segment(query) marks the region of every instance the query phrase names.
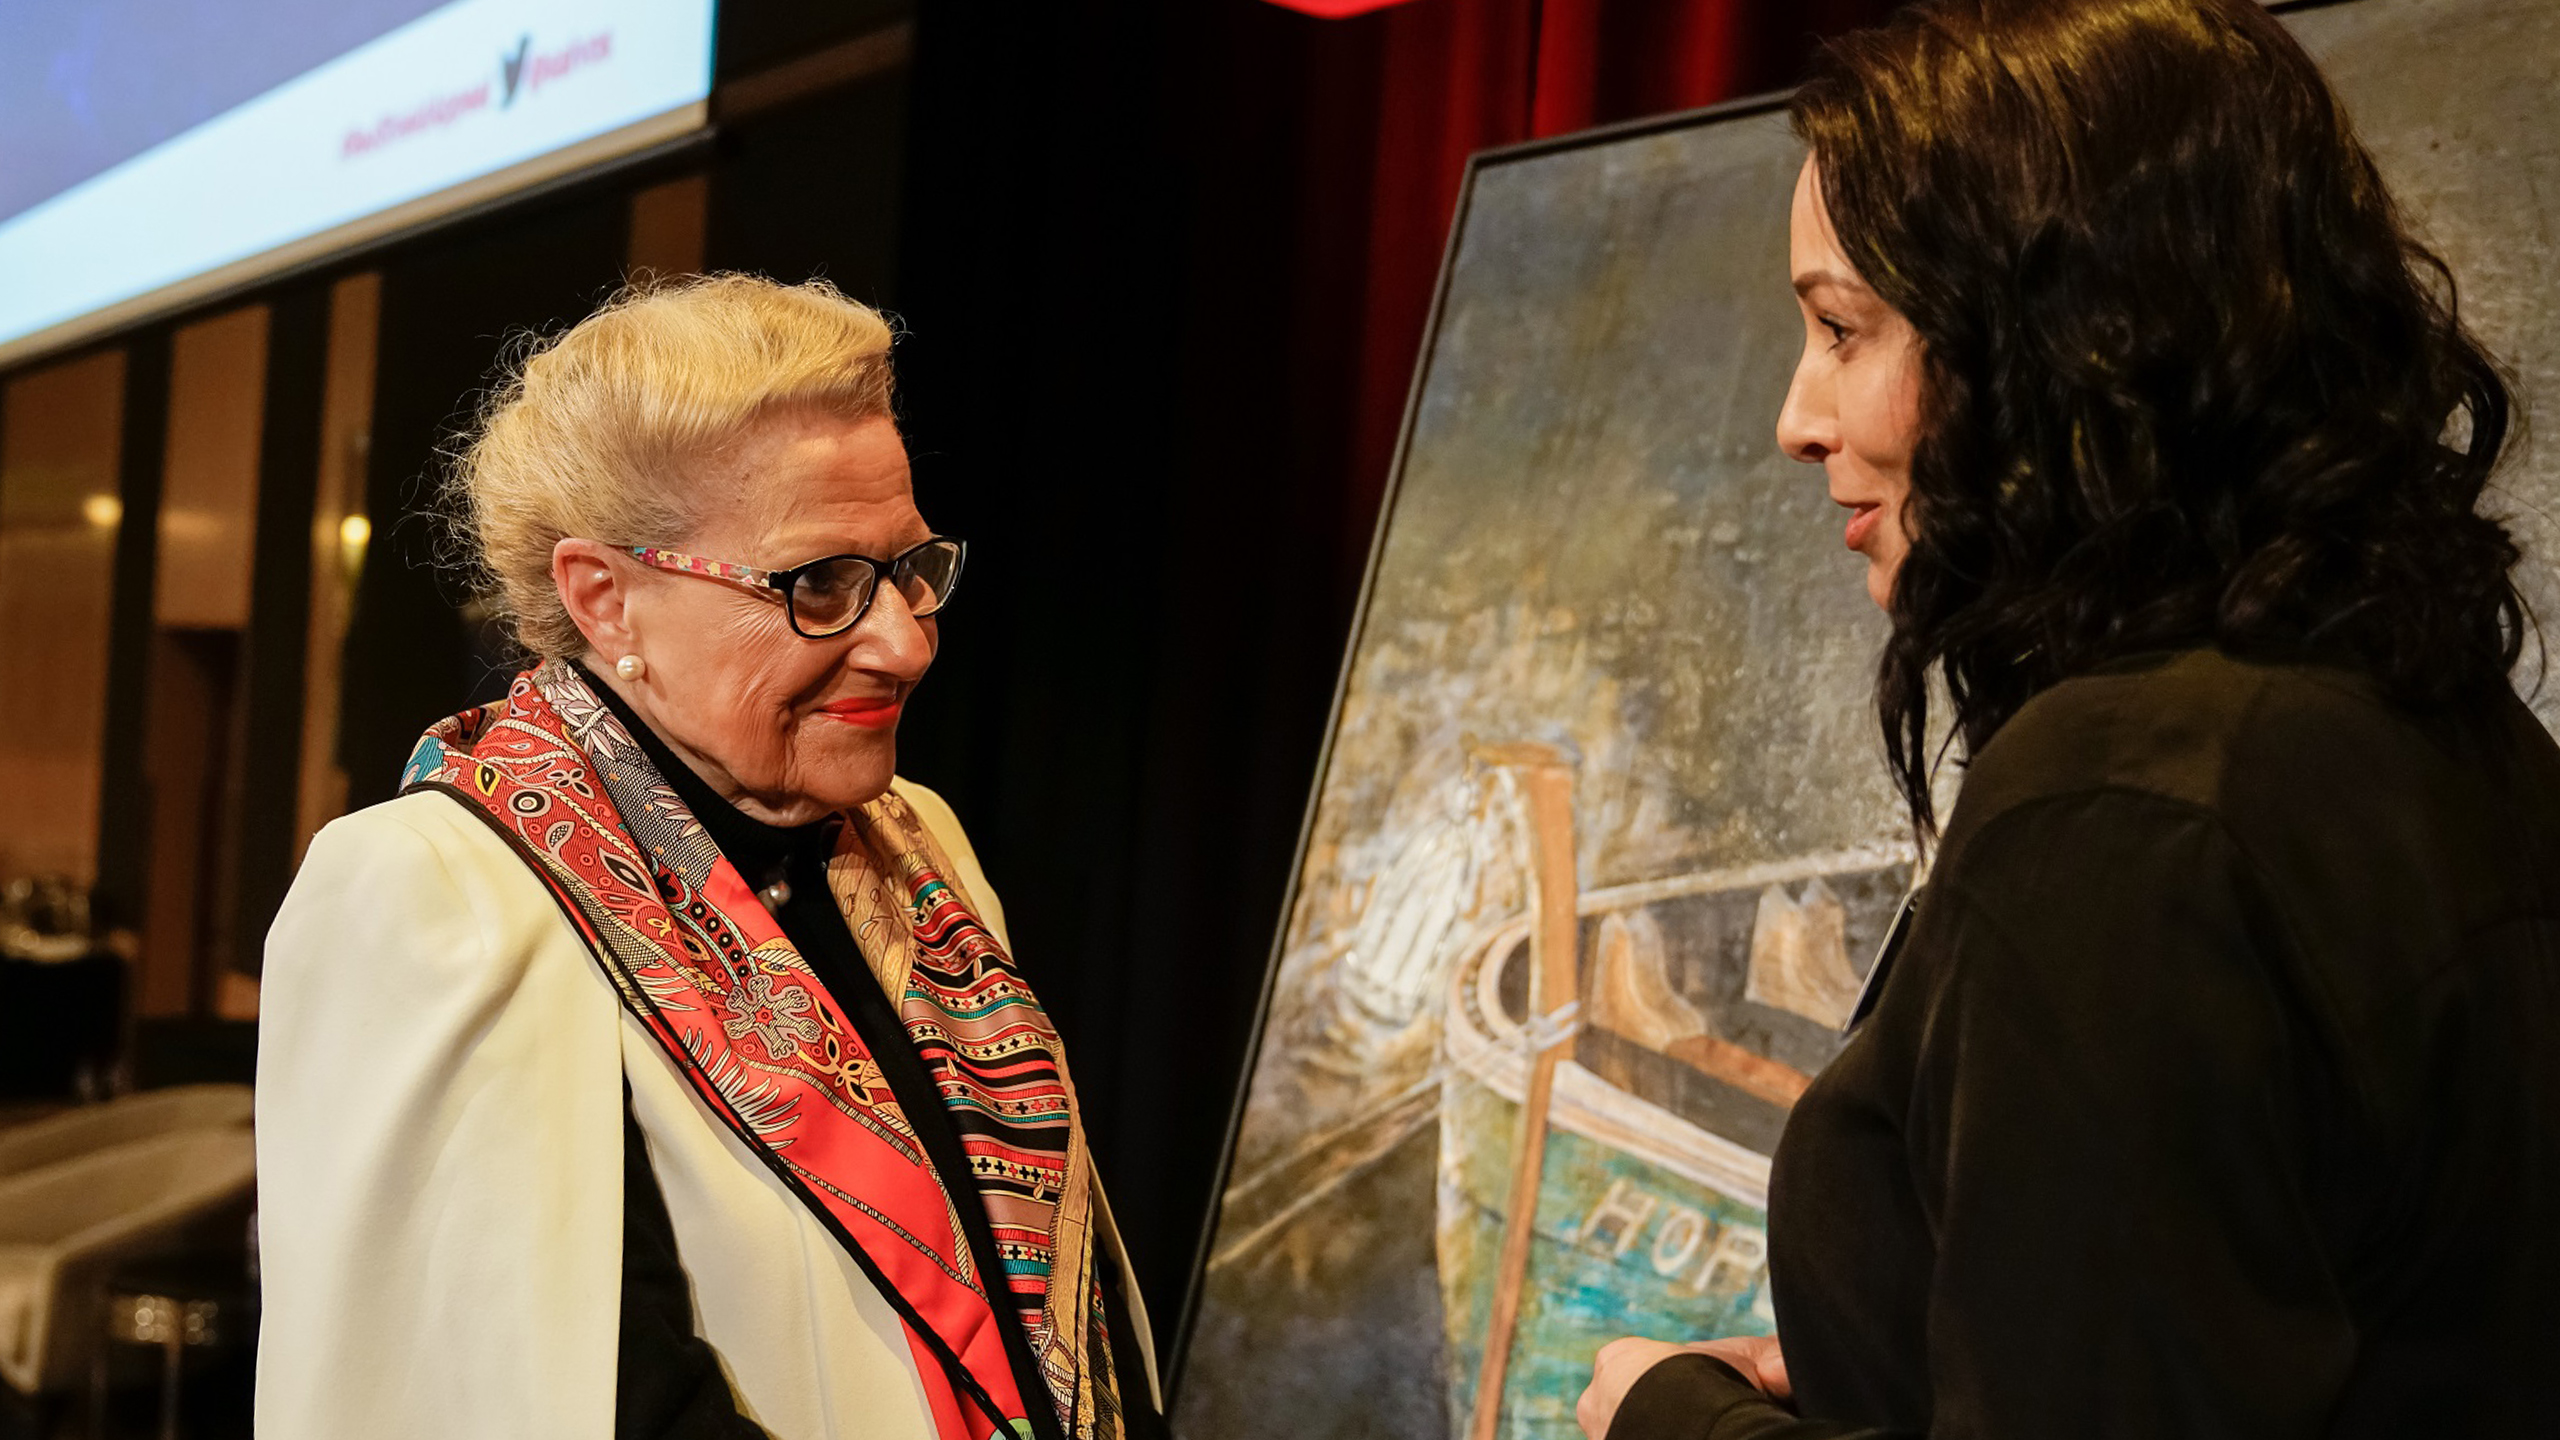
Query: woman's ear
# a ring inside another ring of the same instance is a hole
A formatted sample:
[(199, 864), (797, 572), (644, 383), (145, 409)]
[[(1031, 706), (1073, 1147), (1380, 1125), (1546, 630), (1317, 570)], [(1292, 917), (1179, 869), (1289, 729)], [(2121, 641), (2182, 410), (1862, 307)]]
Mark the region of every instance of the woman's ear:
[(613, 658), (637, 652), (637, 643), (627, 612), (630, 597), (625, 558), (593, 540), (570, 537), (555, 543), (551, 561), (552, 577), (563, 606), (596, 654)]

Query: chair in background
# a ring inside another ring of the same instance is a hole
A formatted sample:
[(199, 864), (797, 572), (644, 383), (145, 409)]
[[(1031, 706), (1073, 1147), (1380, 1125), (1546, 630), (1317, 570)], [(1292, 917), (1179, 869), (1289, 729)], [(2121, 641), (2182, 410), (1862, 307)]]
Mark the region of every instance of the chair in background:
[(19, 877), (0, 885), (0, 1100), (61, 1101), (96, 1098), (111, 1089), (121, 1038), (126, 969), (124, 961), (103, 948), (93, 930), (87, 889), (64, 876)]
[[(234, 1256), (179, 1256), (137, 1260), (119, 1266), (107, 1279), (104, 1305), (109, 1340), (158, 1352), (160, 1383), (157, 1435), (160, 1440), (180, 1440), (186, 1407), (182, 1394), (191, 1358), (210, 1363), (226, 1353), (245, 1360), (255, 1341), (257, 1300), (251, 1278)], [(91, 1410), (93, 1435), (105, 1435), (110, 1366), (103, 1354), (95, 1366)]]
[(0, 1131), (0, 1184), (17, 1175), (116, 1146), (186, 1131), (246, 1127), (253, 1116), (253, 1091), (246, 1085), (210, 1084), (142, 1092)]
[(194, 1016), (140, 1017), (133, 1023), (126, 1053), (133, 1089), (142, 1091), (206, 1083), (252, 1083), (255, 1079), (257, 1026), (255, 1020), (229, 1020)]
[(62, 1391), (85, 1381), (106, 1334), (105, 1279), (118, 1262), (201, 1243), (208, 1234), (242, 1232), (254, 1185), (254, 1144), (246, 1127), (185, 1129), (119, 1144), (0, 1178), (0, 1380), (26, 1396)]

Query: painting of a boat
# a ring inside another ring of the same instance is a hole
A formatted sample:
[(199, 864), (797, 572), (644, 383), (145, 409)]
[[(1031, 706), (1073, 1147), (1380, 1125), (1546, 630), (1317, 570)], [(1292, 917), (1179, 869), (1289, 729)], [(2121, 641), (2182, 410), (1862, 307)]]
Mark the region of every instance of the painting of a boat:
[[(1431, 1366), (1444, 1391), (1417, 1428), (1366, 1433), (1572, 1440), (1572, 1403), (1599, 1345), (1622, 1334), (1751, 1334), (1770, 1330), (1764, 1215), (1771, 1153), (1793, 1100), (1838, 1044), (1872, 951), (1911, 880), (1908, 848), (1890, 841), (1582, 890), (1576, 881), (1572, 757), (1550, 744), (1469, 742), (1454, 803), (1369, 887), (1363, 925), (1347, 929), (1304, 1029), (1298, 1095), (1369, 1096), (1345, 1121), (1312, 1131), (1235, 1180), (1224, 1199), (1231, 1222), (1210, 1262), (1213, 1275), (1346, 1273), (1357, 1285), (1379, 1278), (1358, 1253), (1381, 1211), (1429, 1230)], [(1407, 1215), (1397, 1181), (1429, 1174), (1428, 1208)], [(1413, 1332), (1391, 1327), (1371, 1351), (1413, 1346)], [(1355, 1209), (1363, 1224), (1327, 1229), (1324, 1216)]]
[(1842, 552), (1819, 479), (1768, 443), (1798, 322), (1785, 289), (1785, 199), (1802, 154), (1773, 110), (1481, 163), (1475, 171), (1314, 805), (1186, 1342), (1173, 1423), (1182, 1440), (1573, 1440), (1571, 1410), (1599, 1344), (1624, 1333), (1701, 1337), (1768, 1329), (1764, 1215), (1770, 1157), (1794, 1099), (1833, 1052), (1867, 957), (1909, 878), (1906, 834), (1864, 702), (1882, 626)]
[[(1774, 1325), (1766, 1283), (1765, 1212), (1770, 1155), (1791, 1103), (1836, 1045), (1864, 978), (1850, 955), (1872, 951), (1910, 881), (1909, 856), (1889, 845), (1583, 892), (1537, 888), (1532, 913), (1490, 928), (1460, 948), (1444, 1006), (1435, 1238), (1447, 1333), (1449, 1408), (1459, 1440), (1576, 1436), (1572, 1405), (1598, 1347), (1621, 1334), (1765, 1335)], [(1527, 872), (1569, 885), (1573, 867), (1546, 861), (1550, 844), (1571, 855), (1569, 768), (1555, 752), (1515, 746), (1506, 755), (1541, 771), (1530, 781)], [(1551, 904), (1573, 917), (1550, 932), (1539, 911)]]

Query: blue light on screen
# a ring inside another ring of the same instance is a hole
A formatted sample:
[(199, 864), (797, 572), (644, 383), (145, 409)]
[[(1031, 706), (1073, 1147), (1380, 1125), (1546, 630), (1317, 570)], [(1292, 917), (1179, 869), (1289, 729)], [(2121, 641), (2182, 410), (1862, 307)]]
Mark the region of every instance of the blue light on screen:
[(0, 7), (0, 134), (11, 137), (0, 161), (0, 362), (59, 345), (217, 280), (224, 284), (421, 217), (445, 198), (578, 165), (699, 126), (710, 85), (713, 0), (259, 0), (53, 0)]

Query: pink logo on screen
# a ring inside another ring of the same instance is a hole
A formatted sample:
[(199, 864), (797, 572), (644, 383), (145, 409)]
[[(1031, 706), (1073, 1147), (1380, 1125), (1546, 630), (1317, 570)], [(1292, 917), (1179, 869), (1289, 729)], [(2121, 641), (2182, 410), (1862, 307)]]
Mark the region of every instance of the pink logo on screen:
[(612, 60), (612, 33), (608, 30), (544, 51), (536, 51), (531, 34), (521, 35), (511, 49), (500, 53), (496, 74), (429, 99), (405, 110), (380, 116), (373, 124), (347, 129), (341, 143), (341, 159), (353, 159), (412, 136), (448, 127), (477, 112), (512, 109), (519, 101), (535, 98), (545, 87)]

